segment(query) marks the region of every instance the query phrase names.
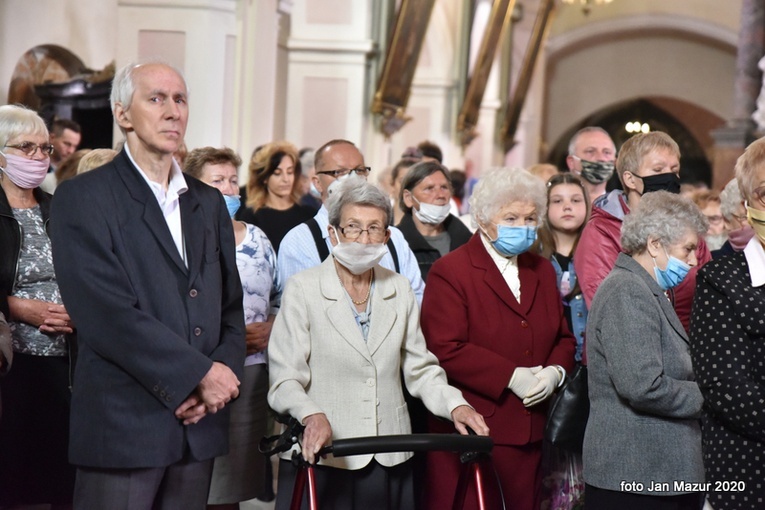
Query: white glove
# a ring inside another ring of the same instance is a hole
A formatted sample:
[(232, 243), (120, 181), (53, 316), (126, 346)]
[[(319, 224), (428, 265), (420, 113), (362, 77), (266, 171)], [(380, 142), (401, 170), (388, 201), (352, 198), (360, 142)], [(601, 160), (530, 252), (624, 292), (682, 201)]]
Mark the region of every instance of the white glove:
[(535, 375), (537, 373), (542, 369), (541, 365), (534, 367), (517, 367), (514, 371), (512, 376), (508, 384), (508, 388), (520, 399), (524, 399), (534, 387), (538, 385), (539, 381)]
[(530, 407), (542, 402), (551, 396), (558, 385), (561, 381), (561, 374), (557, 367), (553, 366), (548, 366), (536, 373), (535, 376), (539, 381), (527, 394), (523, 400), (523, 406)]

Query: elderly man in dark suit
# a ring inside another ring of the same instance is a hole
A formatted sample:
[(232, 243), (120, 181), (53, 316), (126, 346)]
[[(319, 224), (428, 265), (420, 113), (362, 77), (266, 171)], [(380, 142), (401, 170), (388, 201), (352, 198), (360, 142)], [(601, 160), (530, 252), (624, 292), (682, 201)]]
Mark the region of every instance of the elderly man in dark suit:
[(224, 200), (219, 191), (183, 174), (172, 156), (183, 139), (188, 118), (187, 89), (181, 73), (161, 62), (126, 66), (115, 75), (112, 93), (113, 115), (127, 139), (123, 151), (109, 164), (65, 183), (58, 191), (52, 207), (57, 212), (51, 230), (55, 266), (64, 302), (71, 304), (71, 315), (79, 334), (79, 355), (74, 378), (71, 414), (70, 461), (78, 467), (74, 501), (76, 508), (136, 509), (141, 508), (205, 508), (213, 458), (227, 452), (228, 402), (236, 397), (246, 349), (241, 287), (236, 266), (234, 236)]

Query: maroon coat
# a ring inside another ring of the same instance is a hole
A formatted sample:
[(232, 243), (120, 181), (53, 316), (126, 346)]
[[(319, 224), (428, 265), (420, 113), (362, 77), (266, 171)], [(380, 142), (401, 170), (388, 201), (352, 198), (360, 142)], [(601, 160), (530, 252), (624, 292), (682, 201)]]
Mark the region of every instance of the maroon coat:
[[(421, 323), (428, 347), (438, 358), (451, 383), (462, 391), (465, 398), (486, 420), (497, 445), (522, 445), (542, 440), (547, 407), (544, 403), (529, 409), (506, 387), (516, 367), (560, 365), (570, 373), (574, 365), (575, 341), (566, 324), (554, 269), (548, 260), (531, 253), (524, 253), (518, 257), (521, 303), (517, 302), (476, 232), (468, 243), (436, 261), (430, 272), (422, 303)], [(452, 424), (432, 424), (436, 432), (453, 432)]]

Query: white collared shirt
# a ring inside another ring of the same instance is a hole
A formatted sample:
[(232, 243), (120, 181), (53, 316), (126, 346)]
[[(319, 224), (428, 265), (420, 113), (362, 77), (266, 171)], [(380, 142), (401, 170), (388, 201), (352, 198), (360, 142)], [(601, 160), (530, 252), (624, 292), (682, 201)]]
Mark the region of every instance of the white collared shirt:
[(521, 289), (517, 261), (517, 256), (509, 257), (505, 257), (495, 250), (485, 236), (481, 234), (480, 237), (482, 242), (488, 253), (502, 275), (509, 288), (518, 302), (520, 304), (521, 293)]
[(138, 165), (133, 158), (127, 143), (125, 143), (124, 147), (129, 158), (149, 186), (156, 198), (161, 209), (175, 244), (184, 263), (188, 268), (181, 218), (181, 212), (179, 204), (179, 196), (187, 191), (188, 187), (182, 172), (177, 162), (173, 158), (172, 161), (167, 190), (159, 183), (150, 180), (145, 172)]
[(745, 248), (744, 252), (749, 270), (753, 287), (759, 287), (765, 284), (765, 250), (756, 234), (748, 243)]

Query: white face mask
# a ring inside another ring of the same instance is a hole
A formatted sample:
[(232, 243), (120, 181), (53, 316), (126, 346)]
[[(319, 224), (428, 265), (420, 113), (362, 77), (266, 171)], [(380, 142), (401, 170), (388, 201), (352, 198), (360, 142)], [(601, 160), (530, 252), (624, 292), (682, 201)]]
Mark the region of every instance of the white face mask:
[(355, 242), (339, 242), (332, 250), (332, 254), (337, 261), (355, 275), (360, 275), (377, 265), (387, 252), (387, 247), (383, 244), (366, 244)]
[(434, 204), (423, 203), (418, 200), (412, 194), (412, 199), (419, 204), (419, 210), (413, 208), (413, 213), (422, 223), (434, 225), (439, 225), (447, 218), (450, 213), (450, 204), (448, 203), (439, 206)]

